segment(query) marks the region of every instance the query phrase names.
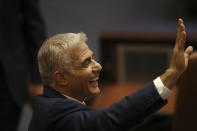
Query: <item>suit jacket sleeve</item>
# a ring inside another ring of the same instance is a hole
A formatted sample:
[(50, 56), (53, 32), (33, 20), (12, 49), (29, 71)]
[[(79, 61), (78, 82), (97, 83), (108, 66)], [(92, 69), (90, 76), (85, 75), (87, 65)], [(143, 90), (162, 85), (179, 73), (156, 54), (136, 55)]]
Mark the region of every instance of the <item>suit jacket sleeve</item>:
[(21, 6), (22, 10), (21, 9), (23, 20), (22, 26), (23, 28), (23, 32), (25, 40), (25, 45), (27, 52), (29, 68), (30, 69), (29, 71), (31, 79), (31, 83), (41, 83), (40, 76), (39, 71), (38, 73), (37, 58), (37, 53), (42, 43), (46, 37), (45, 30), (45, 25), (40, 12), (39, 5), (39, 0), (24, 0), (20, 1), (22, 2)]
[[(152, 81), (150, 84), (131, 95), (126, 97), (120, 101), (112, 105), (108, 108), (100, 110), (90, 110), (79, 111), (66, 116), (67, 117), (63, 118), (61, 122), (58, 122), (58, 130), (61, 131), (68, 129), (73, 131), (78, 130), (85, 131), (89, 130), (96, 131), (108, 131), (110, 130), (117, 131), (130, 129), (134, 127), (160, 108), (168, 102), (163, 100), (162, 100), (155, 87)], [(67, 125), (71, 125), (70, 127)], [(64, 122), (67, 121), (67, 123)]]

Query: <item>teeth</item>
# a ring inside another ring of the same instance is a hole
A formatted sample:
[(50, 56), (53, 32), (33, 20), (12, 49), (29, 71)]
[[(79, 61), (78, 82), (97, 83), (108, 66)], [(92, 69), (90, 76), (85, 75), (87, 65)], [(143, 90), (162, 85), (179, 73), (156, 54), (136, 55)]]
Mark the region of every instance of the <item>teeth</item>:
[(91, 82), (96, 81), (100, 78), (98, 77), (95, 78), (89, 81)]

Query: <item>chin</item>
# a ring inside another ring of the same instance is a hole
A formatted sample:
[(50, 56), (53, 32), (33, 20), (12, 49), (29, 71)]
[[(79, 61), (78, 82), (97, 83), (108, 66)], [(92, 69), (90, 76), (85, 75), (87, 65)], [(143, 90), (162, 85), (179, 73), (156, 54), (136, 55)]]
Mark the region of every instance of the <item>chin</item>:
[(100, 93), (100, 91), (99, 87), (88, 87), (88, 92), (89, 90), (90, 95), (96, 95)]

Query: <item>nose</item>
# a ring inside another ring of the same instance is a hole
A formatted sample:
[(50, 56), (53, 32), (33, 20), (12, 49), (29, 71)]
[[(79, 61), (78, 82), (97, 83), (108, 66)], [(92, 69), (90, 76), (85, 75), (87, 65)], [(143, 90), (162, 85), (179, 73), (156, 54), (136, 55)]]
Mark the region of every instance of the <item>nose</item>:
[(102, 67), (97, 61), (93, 60), (93, 72), (96, 73), (100, 73), (100, 72), (102, 69)]

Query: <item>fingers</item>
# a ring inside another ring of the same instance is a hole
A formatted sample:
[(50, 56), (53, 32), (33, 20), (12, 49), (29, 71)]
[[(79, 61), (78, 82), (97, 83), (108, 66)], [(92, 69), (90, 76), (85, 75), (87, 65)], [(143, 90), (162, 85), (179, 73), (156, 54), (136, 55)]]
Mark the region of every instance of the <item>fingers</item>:
[(180, 26), (183, 22), (183, 20), (182, 19), (178, 19), (178, 23), (177, 36), (176, 40), (178, 43), (178, 39), (180, 38), (181, 27)]
[(185, 26), (182, 19), (180, 18), (178, 21), (178, 27), (177, 34), (176, 43), (175, 47), (179, 47), (177, 48), (184, 50), (185, 43), (186, 39), (186, 35)]
[(178, 25), (177, 38), (178, 41), (176, 42), (180, 42), (181, 36), (181, 34), (184, 30), (185, 32), (185, 27), (182, 19), (179, 19), (178, 21)]
[(180, 49), (184, 50), (184, 48), (186, 40), (186, 32), (184, 31), (182, 31), (180, 35), (180, 41), (178, 42), (179, 46), (178, 44), (179, 48)]

